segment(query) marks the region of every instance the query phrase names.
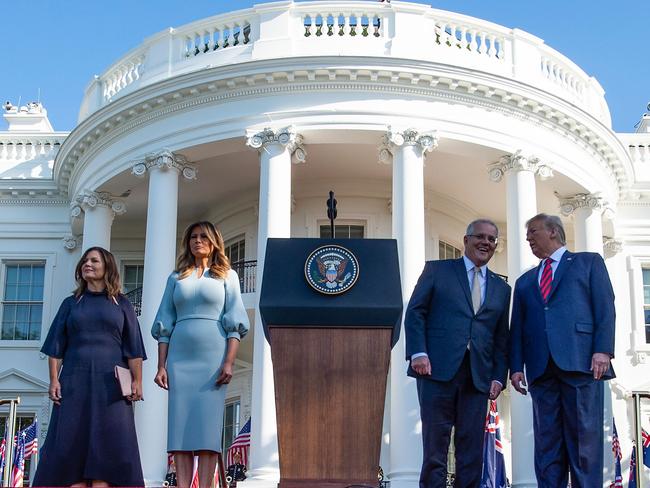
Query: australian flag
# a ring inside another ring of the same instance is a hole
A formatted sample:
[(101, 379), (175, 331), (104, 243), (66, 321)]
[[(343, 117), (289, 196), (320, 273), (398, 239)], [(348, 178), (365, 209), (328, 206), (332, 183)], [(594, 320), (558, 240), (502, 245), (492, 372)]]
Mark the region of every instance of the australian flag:
[(628, 488), (637, 488), (636, 477), (636, 450), (633, 445), (630, 461), (630, 468), (629, 473), (630, 471), (629, 479)]
[(486, 419), (486, 424), (484, 438), (483, 470), (480, 488), (505, 488), (507, 485), (504, 456), (502, 446), (500, 432), (499, 417), (496, 400), (490, 401), (490, 409)]
[(610, 488), (623, 488), (622, 477), (621, 462), (622, 454), (614, 418), (613, 420), (612, 451), (614, 455), (615, 461), (615, 477), (614, 481), (610, 484)]

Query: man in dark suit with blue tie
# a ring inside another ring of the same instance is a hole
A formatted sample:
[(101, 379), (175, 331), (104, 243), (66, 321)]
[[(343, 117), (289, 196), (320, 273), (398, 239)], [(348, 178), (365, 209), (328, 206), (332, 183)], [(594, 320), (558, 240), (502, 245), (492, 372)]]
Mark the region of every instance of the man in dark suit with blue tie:
[(523, 274), (516, 282), (511, 322), (510, 366), (512, 387), (526, 395), (525, 369), (533, 404), (535, 451), (535, 469), (539, 488), (553, 488), (566, 487), (570, 470), (572, 488), (599, 488), (603, 486), (603, 450), (604, 380), (614, 377), (610, 362), (614, 352), (615, 315), (613, 290), (603, 259), (599, 254), (586, 252), (572, 253), (566, 250), (565, 232), (559, 217), (540, 214), (527, 221), (527, 239), (534, 255), (542, 260), (539, 266)]
[(482, 448), (488, 398), (496, 400), (507, 378), (507, 353), (510, 288), (505, 281), (487, 268), (487, 264), (495, 252), (498, 238), (498, 227), (490, 220), (480, 219), (469, 224), (464, 239), (465, 253), (462, 258), (427, 262), (410, 299), (405, 317), (406, 347), (406, 358), (409, 362), (408, 375), (416, 378), (422, 424), (423, 460), (419, 488), (442, 488), (446, 487), (447, 457), (452, 427), (455, 427), (456, 478), (455, 487), (478, 488), (482, 472)]

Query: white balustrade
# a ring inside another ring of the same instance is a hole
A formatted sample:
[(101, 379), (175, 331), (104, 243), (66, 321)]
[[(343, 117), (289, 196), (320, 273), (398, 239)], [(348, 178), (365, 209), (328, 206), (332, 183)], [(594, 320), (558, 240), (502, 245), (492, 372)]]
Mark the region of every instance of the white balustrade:
[(140, 53), (125, 61), (120, 62), (109, 70), (106, 74), (102, 75), (101, 79), (104, 88), (103, 93), (104, 101), (108, 104), (116, 94), (134, 82), (140, 79), (141, 75), (141, 68), (145, 58), (144, 54)]
[(353, 55), (392, 58), (410, 58), (416, 61), (441, 63), (509, 78), (551, 93), (583, 109), (607, 124), (609, 119), (602, 88), (574, 63), (533, 35), (464, 15), (405, 2), (375, 3), (357, 0), (340, 1), (313, 1), (283, 5), (269, 3), (205, 19), (151, 36), (89, 84), (80, 110), (80, 121), (112, 101), (139, 88), (189, 72), (215, 66), (294, 56)]
[(469, 23), (463, 19), (456, 19), (433, 16), (435, 38), (433, 42), (434, 47), (441, 48), (454, 48), (456, 56), (460, 58), (464, 56), (477, 56), (503, 62), (506, 56), (505, 47), (505, 34), (485, 27), (480, 22)]
[(301, 14), (302, 25), (304, 26), (304, 37), (309, 38), (345, 38), (349, 40), (356, 38), (377, 38), (385, 36), (384, 19), (381, 13), (367, 10), (362, 12), (355, 12), (347, 11), (343, 12), (329, 11), (313, 12), (311, 11)]
[(633, 134), (617, 134), (627, 148), (633, 164), (637, 164), (642, 167), (646, 167), (650, 166), (650, 133), (635, 133)]

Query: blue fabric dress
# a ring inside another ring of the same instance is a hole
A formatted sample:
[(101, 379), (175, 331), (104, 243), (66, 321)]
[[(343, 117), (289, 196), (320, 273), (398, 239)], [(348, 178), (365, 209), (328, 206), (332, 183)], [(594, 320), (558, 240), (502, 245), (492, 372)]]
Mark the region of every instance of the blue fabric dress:
[(176, 272), (169, 277), (157, 315), (152, 328), (152, 336), (159, 341), (169, 343), (167, 366), (169, 388), (168, 397), (168, 451), (190, 451), (205, 450), (221, 452), (221, 444), (226, 385), (217, 386), (216, 382), (227, 351), (227, 338), (241, 339), (249, 331), (248, 317), (241, 298), (239, 280), (235, 271), (229, 270), (226, 279), (212, 278), (207, 269), (200, 278), (195, 272), (180, 281)]
[(33, 486), (66, 486), (88, 479), (104, 480), (115, 486), (144, 486), (134, 420), (133, 406), (122, 395), (114, 375), (114, 365), (128, 366), (127, 359), (146, 358), (141, 332), (133, 307), (126, 297), (120, 295), (116, 301), (110, 300), (105, 292), (96, 293), (87, 291), (78, 299), (72, 296), (64, 300), (51, 326), (41, 351), (48, 356), (63, 360), (60, 378), (62, 400), (60, 405), (54, 405), (45, 441), (41, 451)]

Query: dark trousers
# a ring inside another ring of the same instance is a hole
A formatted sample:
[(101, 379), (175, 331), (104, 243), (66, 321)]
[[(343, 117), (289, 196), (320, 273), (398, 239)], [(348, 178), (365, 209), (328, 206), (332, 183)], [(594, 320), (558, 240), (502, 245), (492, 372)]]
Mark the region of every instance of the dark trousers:
[(567, 486), (567, 478), (570, 470), (572, 488), (588, 488), (603, 487), (603, 442), (604, 390), (603, 381), (597, 381), (589, 374), (561, 371), (550, 358), (546, 372), (530, 385), (534, 417), (535, 469), (539, 488), (563, 488)]
[(452, 381), (442, 382), (417, 378), (417, 387), (422, 425), (423, 461), (419, 484), (419, 488), (446, 488), (447, 457), (452, 427), (455, 426), (456, 488), (475, 488), (479, 486), (482, 473), (482, 453), (487, 406), (488, 394), (478, 391), (473, 383), (468, 352)]

